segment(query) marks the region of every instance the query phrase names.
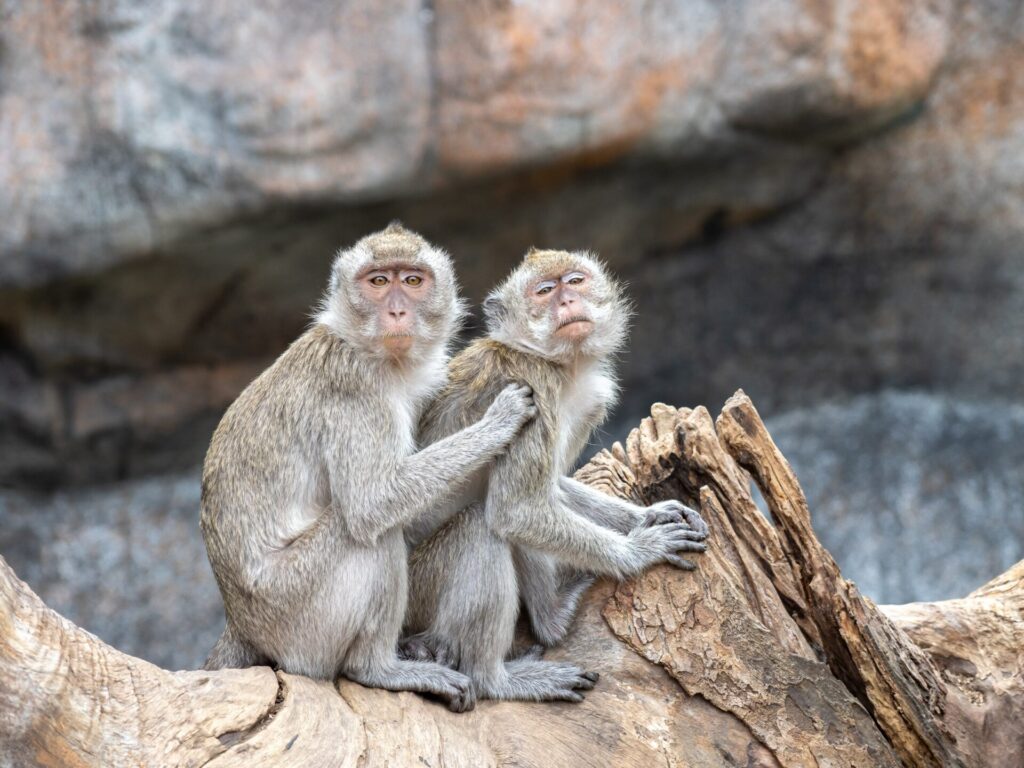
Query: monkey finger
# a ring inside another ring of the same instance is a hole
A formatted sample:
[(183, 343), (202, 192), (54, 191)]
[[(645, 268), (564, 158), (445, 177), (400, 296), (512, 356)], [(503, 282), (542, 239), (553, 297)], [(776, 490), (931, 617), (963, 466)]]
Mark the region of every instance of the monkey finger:
[(707, 544), (703, 542), (698, 542), (686, 540), (673, 542), (672, 546), (674, 551), (695, 552), (705, 552), (707, 549)]
[(400, 642), (398, 652), (399, 658), (418, 661), (433, 661), (435, 654), (429, 645), (417, 637), (412, 637)]
[(440, 665), (455, 669), (459, 666), (459, 658), (452, 649), (446, 646), (442, 646), (436, 649), (433, 660)]
[(699, 512), (688, 507), (683, 507), (683, 514), (687, 523), (695, 532), (700, 533), (705, 537), (709, 534), (709, 527), (702, 517)]
[(575, 703), (579, 703), (584, 701), (584, 696), (571, 688), (567, 688), (565, 689), (558, 689), (552, 692), (551, 700), (559, 701), (557, 700)]
[(665, 562), (683, 570), (692, 571), (696, 569), (696, 564), (691, 561), (676, 555), (665, 555)]
[(659, 533), (661, 533), (670, 540), (682, 539), (691, 539), (694, 532), (692, 528), (684, 522), (678, 523), (669, 523), (659, 527)]
[(475, 708), (476, 698), (472, 687), (468, 687), (454, 692), (448, 699), (448, 707), (450, 711), (457, 713), (461, 713), (469, 711)]
[(652, 508), (668, 511), (675, 511), (682, 512), (686, 507), (683, 503), (675, 499), (669, 499), (657, 502), (652, 505)]
[(586, 671), (582, 673), (582, 677), (583, 677), (592, 683), (598, 682), (600, 678), (600, 673), (592, 671)]
[(681, 514), (675, 511), (655, 510), (651, 510), (646, 513), (644, 520), (641, 524), (642, 527), (647, 528), (659, 525), (676, 524), (682, 523), (683, 519)]
[(577, 691), (584, 691), (591, 690), (596, 686), (596, 681), (590, 679), (585, 675), (580, 675), (572, 684), (573, 689)]
[(526, 399), (532, 399), (533, 395), (533, 390), (531, 386), (522, 382), (516, 382), (507, 386), (506, 391), (511, 390), (517, 396)]
[(689, 530), (681, 534), (685, 539), (693, 541), (704, 541), (707, 537), (707, 533), (699, 531)]

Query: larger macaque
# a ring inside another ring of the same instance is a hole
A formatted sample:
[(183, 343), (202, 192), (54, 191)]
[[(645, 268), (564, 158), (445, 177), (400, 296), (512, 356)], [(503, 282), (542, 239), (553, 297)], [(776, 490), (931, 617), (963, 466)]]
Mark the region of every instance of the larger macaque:
[(411, 556), (410, 601), (403, 652), (413, 658), (442, 658), (473, 678), (476, 695), (487, 698), (579, 701), (597, 677), (571, 664), (544, 661), (532, 655), (508, 661), (521, 597), (537, 639), (548, 646), (563, 639), (590, 573), (626, 577), (661, 562), (692, 569), (680, 553), (703, 551), (707, 530), (697, 513), (672, 500), (644, 509), (597, 492), (567, 476), (594, 428), (603, 421), (617, 390), (610, 362), (626, 335), (629, 311), (619, 286), (595, 259), (583, 253), (534, 250), (485, 303), (489, 334), (452, 359), (448, 383), (426, 413), (421, 426), (425, 440), (442, 440), (479, 416), (496, 393), (512, 382), (525, 382), (533, 389), (539, 415), (454, 505), (470, 505), (436, 533), (415, 525), (407, 532), (415, 548)]
[(232, 403), (214, 434), (203, 469), (201, 523), (209, 558), (225, 603), (227, 627), (205, 664), (210, 669), (270, 662), (289, 672), (324, 678), (342, 675), (369, 686), (435, 693), (460, 710), (472, 703), (469, 678), (439, 664), (398, 659), (395, 651), (407, 600), (407, 554), (402, 529), (414, 520), (429, 528), (444, 521), (445, 499), (470, 476), (493, 461), (535, 412), (529, 389), (515, 384), (498, 390), (480, 420), (417, 453), (415, 431), (423, 407), (445, 382), (449, 345), (462, 313), (450, 258), (417, 235), (395, 224), (337, 254), (328, 291), (314, 324)]

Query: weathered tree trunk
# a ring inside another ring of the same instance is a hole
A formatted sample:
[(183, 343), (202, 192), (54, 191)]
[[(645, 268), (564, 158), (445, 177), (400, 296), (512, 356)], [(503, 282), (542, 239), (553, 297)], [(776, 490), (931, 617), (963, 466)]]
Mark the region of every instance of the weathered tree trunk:
[[(372, 690), (342, 680), (338, 686), (259, 668), (216, 672), (169, 672), (115, 650), (51, 611), (0, 560), (0, 765), (305, 766), (900, 766), (1024, 766), (1024, 562), (962, 600), (878, 608), (846, 580), (813, 533), (804, 494), (746, 395), (736, 393), (715, 424), (704, 408), (678, 410), (659, 404), (622, 445), (603, 451), (578, 473), (581, 479), (609, 493), (643, 502), (676, 496), (699, 504), (712, 529), (709, 550), (692, 574), (661, 566), (621, 586), (602, 581), (592, 589), (566, 647), (550, 655), (575, 659), (603, 676), (582, 705), (481, 702), (473, 713), (458, 716), (416, 695)], [(751, 496), (750, 477), (759, 485), (775, 524), (760, 514)]]

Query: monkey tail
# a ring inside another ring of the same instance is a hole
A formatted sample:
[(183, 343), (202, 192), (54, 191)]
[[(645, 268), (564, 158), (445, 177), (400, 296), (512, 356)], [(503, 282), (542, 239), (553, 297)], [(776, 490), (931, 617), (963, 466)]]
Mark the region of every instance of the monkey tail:
[(246, 668), (257, 664), (262, 661), (260, 657), (235, 636), (229, 623), (220, 637), (215, 644), (203, 666), (205, 670), (214, 670), (226, 668)]

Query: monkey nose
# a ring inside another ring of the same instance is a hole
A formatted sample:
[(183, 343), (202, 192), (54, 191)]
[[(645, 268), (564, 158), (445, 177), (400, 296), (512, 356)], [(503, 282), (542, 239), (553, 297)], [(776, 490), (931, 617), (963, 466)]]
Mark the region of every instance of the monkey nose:
[(406, 317), (407, 311), (403, 309), (389, 309), (389, 314), (392, 318), (399, 319)]

